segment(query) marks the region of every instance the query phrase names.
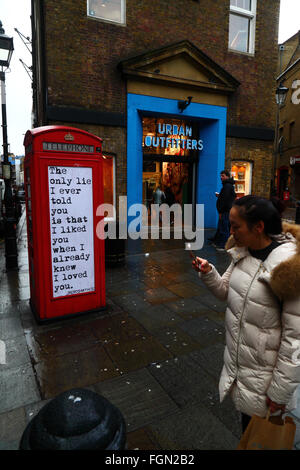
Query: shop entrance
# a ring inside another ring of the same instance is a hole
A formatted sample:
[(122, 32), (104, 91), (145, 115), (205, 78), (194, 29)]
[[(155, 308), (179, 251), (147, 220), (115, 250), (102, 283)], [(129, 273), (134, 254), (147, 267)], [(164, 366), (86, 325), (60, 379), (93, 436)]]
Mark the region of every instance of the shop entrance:
[(198, 137), (199, 133), (198, 125), (191, 121), (174, 119), (143, 117), (143, 204), (147, 205), (150, 225), (150, 208), (154, 201), (154, 192), (159, 187), (165, 194), (166, 198), (165, 202), (170, 206), (175, 203), (180, 204), (183, 216), (185, 204), (191, 204), (195, 206), (196, 195), (194, 182), (196, 179), (196, 164), (202, 142)]
[(185, 204), (192, 204), (192, 176), (193, 168), (192, 164), (183, 162), (145, 161), (143, 165), (143, 203), (149, 208), (153, 200), (153, 193), (159, 185), (166, 195), (166, 202), (170, 205), (174, 203), (178, 203), (182, 206)]
[[(226, 132), (226, 107), (193, 102), (181, 113), (177, 100), (131, 93), (127, 93), (127, 206), (129, 210), (133, 205), (143, 203), (143, 188), (146, 193), (143, 177), (144, 162), (170, 162), (169, 157), (172, 158), (173, 163), (188, 163), (193, 169), (188, 185), (192, 184), (192, 205), (194, 209), (194, 216), (193, 225), (200, 229), (204, 227), (215, 228), (218, 221), (214, 193), (219, 190), (220, 171), (224, 169)], [(135, 215), (128, 215), (127, 225), (129, 230), (132, 230), (131, 224), (135, 219)], [(151, 118), (158, 121), (155, 126), (147, 126), (146, 118)], [(154, 173), (161, 173), (161, 170), (156, 171), (156, 167)], [(204, 221), (201, 213), (202, 209), (204, 213)], [(176, 119), (181, 125), (175, 124)]]

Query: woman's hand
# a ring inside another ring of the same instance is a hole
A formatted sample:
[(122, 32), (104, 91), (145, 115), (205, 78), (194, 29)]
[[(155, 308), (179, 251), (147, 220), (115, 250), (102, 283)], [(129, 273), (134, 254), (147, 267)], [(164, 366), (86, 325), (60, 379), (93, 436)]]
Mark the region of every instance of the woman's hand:
[(212, 268), (207, 260), (196, 257), (193, 261), (192, 263), (193, 267), (197, 272), (201, 272), (204, 274), (205, 274), (211, 271)]
[(285, 410), (286, 405), (280, 404), (277, 403), (272, 401), (268, 396), (267, 398), (267, 405), (270, 409), (270, 412), (273, 413), (279, 410), (283, 412), (284, 414)]

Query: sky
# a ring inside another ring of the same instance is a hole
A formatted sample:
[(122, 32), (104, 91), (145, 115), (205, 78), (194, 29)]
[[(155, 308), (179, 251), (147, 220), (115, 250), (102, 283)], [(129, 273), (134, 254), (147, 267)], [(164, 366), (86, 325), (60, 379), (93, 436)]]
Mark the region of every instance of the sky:
[[(10, 66), (10, 70), (6, 72), (6, 91), (7, 113), (7, 125), (8, 141), (10, 145), (9, 150), (16, 155), (24, 155), (23, 141), (25, 132), (31, 128), (32, 96), (31, 81), (19, 59), (21, 59), (27, 66), (31, 66), (31, 55), (17, 33), (13, 28), (17, 28), (25, 37), (31, 37), (31, 29), (30, 16), (31, 0), (0, 0), (0, 19), (5, 30), (5, 34), (14, 38), (14, 51)], [(297, 32), (300, 28), (300, 0), (281, 0), (279, 31), (278, 43), (282, 43)], [(2, 129), (1, 127), (0, 144), (0, 153), (2, 153)], [(1, 115), (0, 119), (2, 123)]]

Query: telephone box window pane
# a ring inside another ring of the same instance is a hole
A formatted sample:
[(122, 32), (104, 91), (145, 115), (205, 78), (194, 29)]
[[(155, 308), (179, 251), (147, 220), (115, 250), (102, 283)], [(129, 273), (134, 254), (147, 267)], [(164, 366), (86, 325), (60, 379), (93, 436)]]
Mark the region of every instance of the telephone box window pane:
[(125, 22), (125, 0), (88, 0), (88, 15), (97, 18), (117, 23), (124, 24)]
[(249, 52), (249, 31), (250, 23), (249, 19), (238, 15), (230, 14), (229, 29), (229, 48), (235, 50), (242, 52)]
[(233, 6), (250, 11), (251, 11), (251, 0), (230, 0), (230, 5)]

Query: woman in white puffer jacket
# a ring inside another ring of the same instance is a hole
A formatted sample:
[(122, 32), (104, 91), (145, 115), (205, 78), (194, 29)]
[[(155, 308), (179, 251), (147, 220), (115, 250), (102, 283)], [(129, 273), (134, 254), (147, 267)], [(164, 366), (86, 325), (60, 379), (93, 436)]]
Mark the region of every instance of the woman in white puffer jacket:
[(300, 226), (289, 224), (282, 224), (280, 214), (273, 202), (254, 196), (246, 196), (235, 201), (230, 213), (231, 235), (226, 247), (232, 259), (230, 266), (221, 277), (217, 271), (208, 261), (197, 257), (193, 262), (193, 266), (205, 284), (217, 298), (228, 302), (225, 319), (226, 333), (226, 345), (224, 355), (224, 364), (219, 383), (220, 402), (229, 392), (236, 407), (242, 414), (242, 425), (244, 430), (253, 414), (265, 417), (270, 406), (271, 413), (280, 410), (296, 408), (296, 389), (300, 381)]

